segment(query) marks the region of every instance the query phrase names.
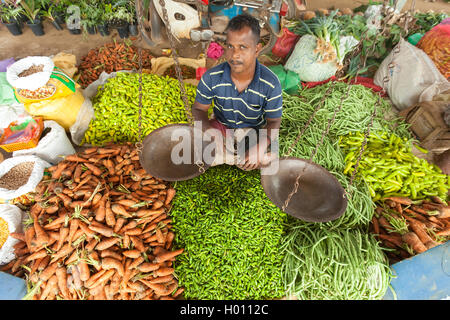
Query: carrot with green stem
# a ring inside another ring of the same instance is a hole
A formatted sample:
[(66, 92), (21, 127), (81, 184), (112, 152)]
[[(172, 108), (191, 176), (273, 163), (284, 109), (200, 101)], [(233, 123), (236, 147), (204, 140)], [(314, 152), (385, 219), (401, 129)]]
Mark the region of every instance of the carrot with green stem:
[(422, 243), (417, 235), (413, 232), (409, 232), (402, 235), (402, 237), (403, 241), (411, 247), (414, 251), (418, 253), (422, 253), (426, 251), (427, 250), (426, 246)]

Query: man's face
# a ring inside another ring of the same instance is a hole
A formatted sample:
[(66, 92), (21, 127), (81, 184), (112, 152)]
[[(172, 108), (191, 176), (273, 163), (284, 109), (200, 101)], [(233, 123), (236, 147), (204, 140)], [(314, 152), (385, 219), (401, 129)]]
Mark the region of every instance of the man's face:
[(261, 49), (261, 45), (256, 43), (254, 35), (249, 27), (245, 27), (242, 29), (237, 31), (233, 31), (229, 30), (227, 33), (227, 39), (225, 47), (225, 56), (231, 68), (231, 72), (236, 74), (244, 72), (249, 70), (249, 68), (253, 67), (256, 61), (256, 59)]

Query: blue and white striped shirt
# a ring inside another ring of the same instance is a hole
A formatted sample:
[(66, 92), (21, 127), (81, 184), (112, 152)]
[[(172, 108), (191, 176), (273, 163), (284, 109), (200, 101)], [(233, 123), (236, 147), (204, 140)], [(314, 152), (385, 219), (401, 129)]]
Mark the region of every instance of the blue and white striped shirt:
[(258, 128), (266, 124), (266, 118), (281, 118), (282, 114), (282, 89), (278, 77), (268, 68), (256, 60), (256, 65), (255, 74), (253, 79), (246, 89), (239, 93), (231, 79), (231, 70), (229, 64), (225, 62), (214, 67), (208, 70), (203, 75), (197, 87), (196, 101), (207, 105), (213, 102), (214, 106), (213, 112), (217, 120), (229, 128)]

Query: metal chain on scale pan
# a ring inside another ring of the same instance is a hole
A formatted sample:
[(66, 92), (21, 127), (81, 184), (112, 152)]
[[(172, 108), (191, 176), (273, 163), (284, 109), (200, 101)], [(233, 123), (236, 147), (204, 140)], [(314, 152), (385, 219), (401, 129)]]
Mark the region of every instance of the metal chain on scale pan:
[[(167, 11), (164, 0), (160, 0), (159, 3), (162, 8), (163, 18), (166, 28), (167, 37), (168, 37), (171, 49), (172, 56), (174, 60), (174, 64), (178, 82), (185, 110), (186, 117), (190, 125), (193, 126), (193, 117), (191, 111), (189, 107), (189, 103), (183, 80), (182, 73), (176, 50), (174, 37), (172, 33)], [(136, 145), (139, 153), (143, 152), (142, 151), (141, 123), (142, 95), (142, 62), (141, 47), (138, 51), (139, 57), (139, 141)], [(205, 172), (204, 164), (201, 160), (197, 160), (195, 163), (198, 167), (200, 174)]]

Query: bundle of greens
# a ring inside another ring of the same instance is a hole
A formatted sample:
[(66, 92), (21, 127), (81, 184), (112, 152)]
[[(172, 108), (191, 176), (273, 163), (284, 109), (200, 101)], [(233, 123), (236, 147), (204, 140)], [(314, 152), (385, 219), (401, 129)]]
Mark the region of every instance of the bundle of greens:
[(175, 272), (181, 285), (185, 288), (184, 294), (187, 299), (270, 299), (284, 297), (281, 271), (283, 256), (280, 246), (284, 235), (283, 229), (287, 216), (271, 203), (264, 193), (260, 181), (259, 171), (247, 172), (225, 165), (208, 169), (203, 175), (191, 180), (179, 182), (174, 186), (177, 191), (171, 211), (171, 216), (176, 237), (174, 246), (186, 249), (175, 261)]
[(315, 36), (317, 39), (317, 46), (314, 52), (321, 56), (323, 62), (326, 62), (336, 60), (341, 61), (341, 54), (339, 48), (340, 28), (334, 18), (339, 10), (335, 10), (328, 16), (321, 15), (307, 21), (300, 20), (296, 21), (289, 25), (289, 29), (296, 34), (302, 36), (308, 34)]

